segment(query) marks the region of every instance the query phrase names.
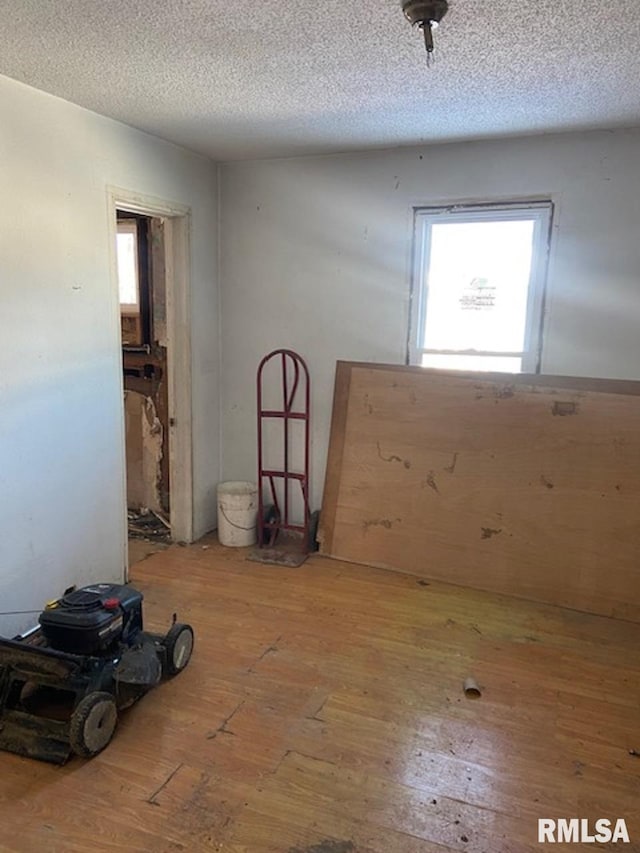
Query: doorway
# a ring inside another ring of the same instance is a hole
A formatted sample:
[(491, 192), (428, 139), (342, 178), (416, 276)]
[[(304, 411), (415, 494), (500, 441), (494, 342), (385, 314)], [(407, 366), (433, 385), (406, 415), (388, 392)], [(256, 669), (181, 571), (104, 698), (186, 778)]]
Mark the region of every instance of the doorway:
[(168, 392), (168, 341), (166, 319), (166, 291), (164, 231), (165, 223), (162, 217), (153, 217), (118, 209), (117, 214), (117, 257), (123, 369), (129, 557), (131, 563), (167, 546), (171, 540), (171, 521)]
[(193, 474), (191, 460), (191, 380), (189, 248), (189, 210), (181, 206), (119, 190), (109, 190), (110, 226), (112, 231), (114, 291), (117, 295), (118, 321), (117, 344), (122, 357), (123, 499), (131, 540), (125, 547), (125, 567), (155, 550), (154, 545), (172, 541), (191, 542), (193, 537)]

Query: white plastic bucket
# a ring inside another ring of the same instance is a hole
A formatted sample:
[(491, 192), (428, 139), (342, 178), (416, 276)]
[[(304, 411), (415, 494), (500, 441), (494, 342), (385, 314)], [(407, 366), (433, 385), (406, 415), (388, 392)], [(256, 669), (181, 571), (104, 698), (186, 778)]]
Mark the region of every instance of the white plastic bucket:
[(223, 546), (237, 547), (250, 546), (256, 543), (257, 535), (258, 492), (256, 484), (244, 481), (227, 481), (219, 484), (217, 490), (218, 539)]

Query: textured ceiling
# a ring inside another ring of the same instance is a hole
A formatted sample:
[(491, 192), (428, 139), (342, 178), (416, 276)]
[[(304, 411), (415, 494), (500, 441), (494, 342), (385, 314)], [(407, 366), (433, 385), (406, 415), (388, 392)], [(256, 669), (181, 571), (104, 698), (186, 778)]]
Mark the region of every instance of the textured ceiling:
[(422, 38), (404, 19), (397, 0), (195, 0), (0, 0), (0, 73), (221, 160), (340, 151), (446, 140), (583, 128), (640, 125), (640, 0), (455, 0), (436, 35), (436, 65), (427, 70)]

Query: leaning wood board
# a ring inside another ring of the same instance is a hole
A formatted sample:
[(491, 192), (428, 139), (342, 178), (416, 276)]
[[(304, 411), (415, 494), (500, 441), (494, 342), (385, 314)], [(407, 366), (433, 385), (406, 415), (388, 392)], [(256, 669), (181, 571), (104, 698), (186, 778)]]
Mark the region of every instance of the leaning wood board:
[(640, 622), (640, 383), (565, 377), (450, 373), (407, 367), (338, 362), (329, 454), (319, 535), (322, 553), (348, 561), (399, 570), (439, 580)]

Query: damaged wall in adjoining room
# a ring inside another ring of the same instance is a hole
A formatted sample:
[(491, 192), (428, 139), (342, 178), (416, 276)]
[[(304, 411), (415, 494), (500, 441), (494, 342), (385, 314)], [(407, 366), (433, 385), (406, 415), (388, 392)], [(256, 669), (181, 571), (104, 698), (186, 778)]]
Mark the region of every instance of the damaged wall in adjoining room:
[[(115, 248), (110, 245), (107, 194), (109, 185), (191, 208), (191, 270), (195, 535), (200, 535), (215, 525), (215, 488), (218, 477), (218, 443), (217, 188), (216, 168), (209, 160), (9, 79), (0, 76), (0, 197), (4, 202), (0, 211), (0, 486), (0, 595), (4, 610), (35, 610), (69, 586), (99, 580), (122, 580), (126, 537), (124, 494), (124, 439), (122, 391), (122, 354), (119, 346), (117, 297), (110, 269)], [(0, 619), (0, 634), (9, 635), (33, 622), (34, 615)]]
[(125, 390), (126, 460), (127, 498), (128, 508), (132, 510), (149, 509), (159, 513), (163, 512), (161, 489), (163, 449), (163, 429), (152, 397), (145, 396), (135, 391)]
[(292, 347), (308, 359), (313, 385), (313, 505), (320, 506), (331, 415), (334, 370), (336, 359), (404, 363), (406, 352), (410, 287), (413, 206), (552, 198), (555, 205), (553, 246), (550, 266), (542, 367), (544, 372), (599, 377), (640, 378), (640, 130), (625, 130), (417, 147), (355, 154), (226, 164), (221, 168), (221, 237), (223, 478), (254, 479), (256, 466), (255, 369), (262, 355), (277, 347)]
[[(151, 509), (169, 519), (171, 515), (170, 484), (170, 450), (167, 297), (165, 221), (161, 218), (138, 218), (136, 229), (143, 240), (143, 256), (148, 261), (139, 266), (139, 310), (133, 314), (137, 334), (133, 341), (127, 326), (132, 317), (128, 310), (121, 311), (122, 331), (127, 470), (127, 505), (130, 510)], [(118, 215), (118, 222), (126, 221), (130, 214), (122, 213)]]

